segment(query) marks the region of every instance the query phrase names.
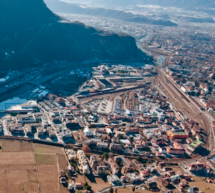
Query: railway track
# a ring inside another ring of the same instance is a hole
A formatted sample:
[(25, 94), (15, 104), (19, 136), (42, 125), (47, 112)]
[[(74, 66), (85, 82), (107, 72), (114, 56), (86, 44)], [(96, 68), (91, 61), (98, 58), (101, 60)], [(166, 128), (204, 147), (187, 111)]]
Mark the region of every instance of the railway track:
[(76, 98), (81, 99), (89, 98), (93, 97), (98, 96), (109, 94), (111, 94), (117, 93), (133, 90), (143, 88), (144, 88), (148, 85), (142, 84), (144, 85), (133, 86), (135, 87), (126, 88), (115, 90), (97, 92), (89, 95), (83, 96), (79, 96)]
[(156, 78), (156, 82), (159, 82), (162, 87), (167, 91), (171, 102), (173, 102), (179, 109), (181, 108), (185, 108), (180, 110), (184, 111), (186, 115), (187, 112), (187, 117), (189, 117), (199, 123), (201, 127), (205, 129), (206, 133), (206, 139), (205, 148), (209, 150), (210, 151), (212, 151), (215, 146), (214, 143), (214, 138), (213, 133), (211, 129), (211, 123), (207, 116), (205, 115), (201, 109), (201, 107), (199, 104), (197, 105), (193, 98), (189, 98), (183, 93), (182, 92), (169, 78), (167, 78), (161, 70), (157, 69), (158, 75)]

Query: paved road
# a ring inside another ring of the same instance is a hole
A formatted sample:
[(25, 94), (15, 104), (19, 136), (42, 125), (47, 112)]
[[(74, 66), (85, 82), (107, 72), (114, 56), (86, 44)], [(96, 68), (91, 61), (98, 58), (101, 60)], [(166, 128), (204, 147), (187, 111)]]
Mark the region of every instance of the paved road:
[(6, 124), (6, 118), (3, 118), (2, 124), (3, 122), (4, 135), (11, 136), (11, 134), (8, 130)]
[(52, 127), (53, 128), (57, 138), (57, 141), (60, 143), (64, 143), (59, 136), (57, 132), (57, 130), (55, 126), (51, 120), (48, 114), (45, 109), (44, 110), (42, 106), (38, 104), (40, 108), (40, 110), (41, 108), (44, 114), (45, 114), (47, 119), (48, 119), (48, 122)]

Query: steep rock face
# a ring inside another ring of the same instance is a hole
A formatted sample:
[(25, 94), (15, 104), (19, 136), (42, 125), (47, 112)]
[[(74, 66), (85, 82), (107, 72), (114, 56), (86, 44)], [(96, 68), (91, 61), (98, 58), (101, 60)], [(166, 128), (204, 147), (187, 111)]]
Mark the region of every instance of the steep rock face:
[(50, 11), (42, 0), (0, 0), (0, 24), (1, 28), (0, 33), (0, 69), (18, 68), (35, 65), (39, 63), (48, 62), (55, 60), (67, 60), (72, 61), (77, 60), (102, 59), (119, 60), (123, 59), (128, 60), (138, 58), (140, 53), (136, 45), (134, 38), (126, 35), (120, 35), (102, 32), (90, 27), (87, 27), (79, 23), (68, 23), (61, 20), (61, 18)]

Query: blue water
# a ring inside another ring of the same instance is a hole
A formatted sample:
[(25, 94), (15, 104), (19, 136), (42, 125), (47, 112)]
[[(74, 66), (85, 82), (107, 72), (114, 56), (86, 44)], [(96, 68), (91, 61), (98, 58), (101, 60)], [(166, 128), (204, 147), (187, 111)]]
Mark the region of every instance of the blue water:
[(152, 33), (148, 32), (147, 35), (139, 39), (138, 42), (142, 43), (146, 40), (148, 40), (151, 34)]
[(139, 49), (141, 49), (145, 54), (146, 52), (146, 54), (151, 56), (152, 55), (151, 52), (148, 51), (142, 48), (141, 44), (145, 41), (148, 40), (151, 34), (152, 33), (148, 32), (147, 35), (137, 40), (137, 45)]
[[(148, 55), (152, 56), (152, 53), (149, 51), (144, 49), (144, 47), (143, 49), (141, 45), (144, 41), (148, 40), (151, 34), (152, 33), (148, 32), (147, 35), (137, 40), (137, 44), (138, 48), (142, 50), (142, 51)], [(163, 64), (165, 60), (165, 56), (162, 55), (157, 58), (157, 63), (159, 64)]]

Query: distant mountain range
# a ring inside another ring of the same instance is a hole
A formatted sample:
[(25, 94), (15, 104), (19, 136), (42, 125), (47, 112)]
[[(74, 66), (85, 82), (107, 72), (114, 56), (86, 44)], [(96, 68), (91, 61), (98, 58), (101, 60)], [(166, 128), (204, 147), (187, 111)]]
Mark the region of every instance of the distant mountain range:
[[(65, 1), (73, 3), (84, 4), (84, 3), (90, 5), (104, 6), (110, 8), (114, 8), (119, 7), (123, 8), (132, 6), (143, 5), (156, 5), (164, 7), (174, 7), (186, 9), (191, 10), (201, 11), (209, 13), (214, 15), (215, 13), (215, 1), (213, 0), (81, 0), (83, 1), (77, 0), (62, 0)], [(50, 0), (48, 1), (52, 1), (54, 0)]]
[(128, 6), (140, 4), (144, 5), (148, 4), (153, 5), (158, 5), (166, 7), (172, 7), (189, 8), (194, 9), (199, 8), (206, 8), (210, 9), (211, 8), (215, 8), (215, 1), (213, 0), (81, 0), (83, 1), (77, 0), (65, 0), (68, 1), (78, 3), (85, 3), (101, 5), (112, 6), (119, 6), (123, 7)]
[[(153, 19), (142, 15), (136, 14), (130, 13), (132, 12), (127, 12), (119, 10), (108, 9), (93, 7), (84, 7), (80, 6), (77, 4), (66, 3), (62, 1), (56, 0), (45, 0), (50, 9), (56, 12), (67, 13), (78, 14), (94, 16), (101, 17), (106, 17), (123, 20), (124, 21), (142, 23), (157, 25), (172, 26), (177, 26), (177, 24), (167, 19)], [(117, 1), (114, 3), (118, 5), (118, 2)], [(105, 5), (108, 2), (104, 2)], [(81, 3), (83, 2), (78, 2)]]
[[(138, 49), (134, 38), (127, 35), (118, 35), (97, 30), (91, 27), (87, 27), (80, 23), (75, 23), (63, 22), (61, 18), (49, 10), (42, 0), (0, 0), (0, 28), (1, 26), (0, 35), (0, 70), (12, 68), (13, 69), (19, 69), (23, 67), (29, 67), (41, 64), (55, 60), (65, 60), (70, 61), (99, 59), (103, 60), (107, 59), (112, 60), (132, 60), (140, 58), (142, 55)], [(143, 57), (147, 58), (144, 54)]]

